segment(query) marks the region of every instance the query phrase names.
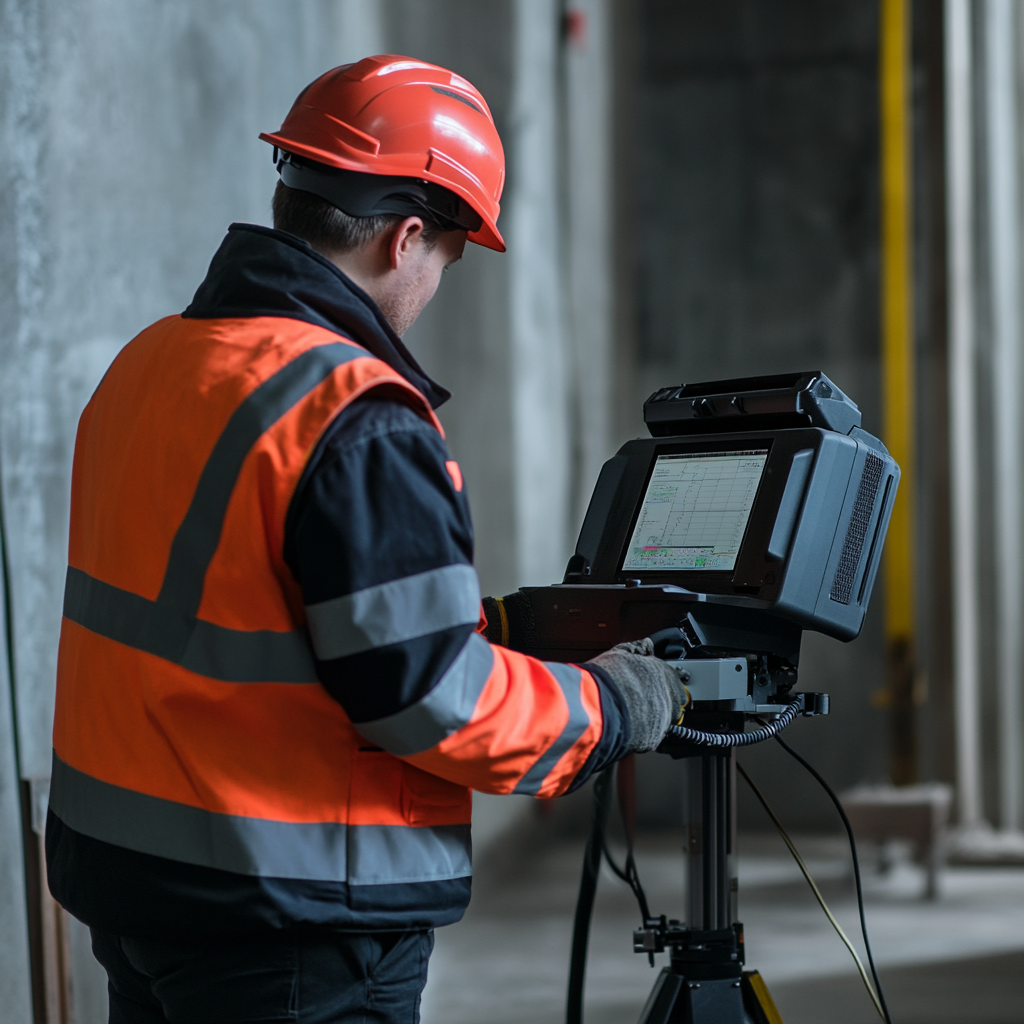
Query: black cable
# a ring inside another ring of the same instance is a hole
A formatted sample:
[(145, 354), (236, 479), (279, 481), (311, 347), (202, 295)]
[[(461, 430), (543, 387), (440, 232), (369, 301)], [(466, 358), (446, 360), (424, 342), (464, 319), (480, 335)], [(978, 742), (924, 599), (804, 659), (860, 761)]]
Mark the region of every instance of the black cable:
[(637, 867), (635, 861), (633, 850), (631, 848), (627, 854), (626, 871), (629, 876), (631, 887), (637, 900), (643, 923), (645, 926), (647, 919), (651, 917), (645, 892), (640, 881)]
[(716, 748), (726, 748), (748, 746), (774, 737), (793, 722), (801, 712), (800, 704), (793, 702), (771, 723), (749, 732), (729, 732), (717, 733), (694, 729), (680, 725), (670, 726), (667, 731), (668, 736), (689, 742), (695, 745)]
[(867, 931), (863, 893), (859, 860), (852, 826), (839, 798), (819, 772), (779, 737), (775, 736), (776, 740), (782, 747), (789, 754), (809, 772), (824, 789), (839, 813), (848, 836), (851, 852), (862, 935), (869, 965), (877, 994), (883, 1010), (886, 1024), (892, 1023), (876, 967)]
[(606, 861), (613, 873), (630, 887), (637, 901), (644, 927), (650, 914), (645, 892), (640, 881), (632, 850), (628, 851), (624, 867), (620, 868), (612, 856), (606, 842), (603, 845), (603, 852)]
[(611, 770), (605, 770), (596, 777), (594, 784), (594, 811), (590, 834), (585, 849), (583, 867), (574, 920), (567, 999), (566, 1024), (582, 1024), (587, 948), (601, 860), (605, 845), (604, 839), (605, 829), (610, 803), (612, 776)]
[[(21, 782), (22, 764), (19, 705), (15, 669), (12, 577), (9, 556), (9, 540), (5, 514), (6, 510), (2, 482), (0, 478), (0, 598), (3, 604), (3, 644), (5, 648), (5, 667), (9, 689), (6, 698), (9, 702), (15, 778), (15, 793), (19, 803), (22, 820), (30, 831), (32, 822), (31, 788)], [(26, 880), (33, 877), (29, 862), (33, 848), (30, 842), (31, 832), (23, 830), (22, 839), (23, 872)], [(34, 898), (26, 884), (23, 889), (27, 920), (31, 922), (34, 916), (33, 910)]]
[(0, 589), (3, 605), (3, 624), (6, 670), (10, 692), (9, 696), (12, 719), (12, 735), (16, 768), (20, 778), (21, 764), (18, 705), (18, 698), (15, 680), (13, 603), (9, 557), (8, 538), (4, 513), (4, 494), (0, 482)]
[(614, 860), (606, 842), (603, 847), (603, 852), (606, 863), (617, 877), (625, 883), (629, 884), (630, 880), (625, 868), (620, 868)]

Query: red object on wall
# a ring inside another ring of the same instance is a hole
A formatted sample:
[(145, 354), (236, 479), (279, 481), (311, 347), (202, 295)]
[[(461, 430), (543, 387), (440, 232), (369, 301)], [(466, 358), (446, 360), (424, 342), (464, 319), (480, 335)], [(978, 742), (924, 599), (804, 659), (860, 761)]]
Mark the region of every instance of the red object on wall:
[(564, 22), (565, 37), (569, 44), (579, 49), (585, 49), (587, 40), (587, 13), (579, 8), (570, 8), (565, 12)]

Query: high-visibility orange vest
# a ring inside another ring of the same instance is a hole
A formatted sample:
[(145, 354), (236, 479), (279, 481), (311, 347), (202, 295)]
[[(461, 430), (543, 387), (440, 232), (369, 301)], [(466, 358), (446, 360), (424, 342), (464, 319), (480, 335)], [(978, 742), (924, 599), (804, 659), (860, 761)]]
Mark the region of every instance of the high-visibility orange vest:
[(430, 712), (453, 724), (418, 744), (424, 710), (357, 730), (317, 680), (301, 592), (282, 555), (286, 513), (305, 464), (324, 429), (347, 404), (374, 387), (399, 388), (422, 417), (441, 429), (425, 398), (388, 365), (325, 328), (282, 317), (206, 320), (172, 316), (155, 323), (121, 351), (82, 416), (75, 449), (68, 573), (59, 658), (50, 810), (74, 831), (127, 849), (242, 874), (375, 885), (459, 879), (470, 874), (470, 788), (553, 796), (567, 788), (601, 737), (600, 697), (592, 676), (577, 667), (549, 665), (491, 645), (474, 633), (469, 656), (480, 679), (455, 695), (463, 707)]

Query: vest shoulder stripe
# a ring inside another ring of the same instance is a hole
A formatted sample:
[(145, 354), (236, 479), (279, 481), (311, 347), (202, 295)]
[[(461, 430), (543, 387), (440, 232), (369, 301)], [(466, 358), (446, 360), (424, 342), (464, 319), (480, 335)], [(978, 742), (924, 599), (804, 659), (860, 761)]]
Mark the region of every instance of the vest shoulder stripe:
[(479, 617), (480, 593), (476, 571), (471, 565), (454, 564), (388, 582), (305, 607), (313, 646), (321, 662), (356, 654), (379, 647), (402, 642), (461, 625), (475, 624)]
[(427, 750), (469, 723), (493, 668), (493, 655), (489, 643), (480, 635), (474, 632), (469, 637), (464, 647), (434, 688), (422, 698), (396, 714), (368, 722), (353, 723), (362, 735), (396, 756), (406, 756)]
[(426, 827), (284, 822), (221, 814), (134, 792), (99, 780), (71, 767), (54, 753), (49, 808), (67, 826), (90, 837), (129, 849), (191, 864), (253, 876), (343, 882), (356, 886), (438, 881), (466, 877), (471, 874), (470, 828), (469, 824)]
[(536, 795), (554, 766), (572, 747), (586, 731), (591, 723), (581, 698), (582, 672), (576, 666), (559, 663), (545, 662), (545, 667), (554, 675), (562, 690), (569, 708), (569, 718), (561, 734), (538, 759), (517, 784), (513, 792), (519, 794)]
[(238, 631), (184, 615), (158, 603), (99, 580), (76, 568), (68, 567), (63, 612), (68, 619), (106, 638), (159, 657), (204, 676), (226, 682), (317, 683), (318, 679), (308, 640), (304, 631)]
[(187, 616), (194, 616), (201, 604), (205, 574), (218, 546), (228, 505), (245, 458), (260, 436), (342, 364), (361, 357), (370, 358), (369, 353), (352, 343), (340, 341), (312, 347), (288, 363), (257, 387), (235, 410), (217, 441), (203, 470), (191, 502), (173, 540), (166, 572), (157, 603), (169, 605)]

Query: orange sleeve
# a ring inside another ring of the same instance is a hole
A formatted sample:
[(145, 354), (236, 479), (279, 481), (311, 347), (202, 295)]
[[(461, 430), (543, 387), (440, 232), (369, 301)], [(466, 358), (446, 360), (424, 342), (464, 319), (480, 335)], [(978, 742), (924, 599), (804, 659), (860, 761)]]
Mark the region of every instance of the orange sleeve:
[(603, 724), (599, 687), (591, 673), (575, 665), (545, 662), (492, 644), (493, 664), (468, 722), (426, 751), (405, 756), (405, 760), (435, 775), (486, 793), (503, 794), (520, 793), (546, 798), (562, 795), (571, 785), (601, 739)]

